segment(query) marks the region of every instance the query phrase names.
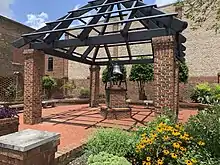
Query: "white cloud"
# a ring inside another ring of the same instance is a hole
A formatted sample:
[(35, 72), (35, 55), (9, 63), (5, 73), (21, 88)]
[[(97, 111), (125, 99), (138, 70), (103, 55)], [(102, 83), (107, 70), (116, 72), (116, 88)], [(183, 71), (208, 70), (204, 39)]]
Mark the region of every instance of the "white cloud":
[(173, 3), (177, 2), (177, 0), (156, 0), (156, 4), (159, 6), (161, 6)]
[(46, 19), (47, 21), (48, 19), (48, 14), (44, 12), (39, 13), (41, 14), (28, 14), (27, 17), (27, 22), (26, 20), (25, 24), (35, 29), (38, 29), (44, 26), (45, 26)]
[(11, 6), (14, 2), (14, 0), (0, 0), (0, 15), (3, 15), (10, 18), (11, 17), (13, 16), (13, 12), (10, 7), (10, 4)]
[(77, 4), (74, 8), (73, 10), (75, 10), (79, 9), (80, 5), (81, 4)]

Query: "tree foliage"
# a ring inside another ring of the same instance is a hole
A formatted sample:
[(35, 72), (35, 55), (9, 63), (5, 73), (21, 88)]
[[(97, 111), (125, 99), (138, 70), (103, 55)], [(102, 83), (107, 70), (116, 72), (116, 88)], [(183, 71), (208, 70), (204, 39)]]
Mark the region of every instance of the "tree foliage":
[(146, 99), (145, 92), (145, 88), (144, 90), (145, 84), (145, 83), (153, 80), (153, 64), (136, 64), (132, 65), (132, 66), (129, 78), (130, 81), (134, 81), (137, 82), (139, 91), (139, 99), (142, 100)]
[[(152, 81), (154, 77), (153, 64), (133, 64), (131, 70), (130, 75), (129, 77), (130, 81), (134, 81), (138, 83), (139, 93), (139, 99), (143, 100), (147, 98), (145, 98), (145, 93), (144, 86), (145, 88), (145, 83), (148, 82)], [(186, 83), (188, 79), (188, 73), (189, 71), (187, 66), (185, 62), (183, 63), (179, 63), (179, 82)]]
[(50, 99), (52, 94), (52, 89), (56, 87), (57, 85), (57, 83), (55, 79), (50, 76), (43, 76), (42, 81), (42, 86), (45, 91), (47, 98), (48, 99)]
[(187, 74), (189, 74), (189, 70), (188, 67), (184, 61), (183, 63), (179, 63), (179, 82), (182, 83), (187, 83), (189, 75)]
[(201, 27), (202, 25), (208, 18), (213, 17), (214, 17), (214, 21), (210, 24), (210, 29), (215, 29), (216, 32), (219, 32), (220, 28), (220, 0), (185, 0), (181, 2), (177, 2), (177, 5), (184, 5), (185, 11), (185, 16), (190, 19), (193, 20), (194, 24), (193, 27), (198, 28), (196, 27)]

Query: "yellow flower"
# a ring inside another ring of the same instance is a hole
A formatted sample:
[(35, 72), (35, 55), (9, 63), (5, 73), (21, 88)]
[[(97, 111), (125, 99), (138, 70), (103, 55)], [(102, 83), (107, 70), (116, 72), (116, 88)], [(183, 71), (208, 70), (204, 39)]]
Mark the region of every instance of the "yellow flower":
[(191, 159), (192, 163), (197, 163), (197, 160), (193, 158)]
[(176, 159), (177, 158), (177, 154), (173, 153), (170, 154), (173, 159)]
[(180, 135), (180, 131), (179, 133), (178, 130), (173, 130), (172, 133), (172, 135), (176, 136)]
[(197, 143), (201, 146), (204, 146), (206, 144), (202, 141), (200, 141)]
[(172, 131), (173, 129), (173, 127), (171, 126), (169, 126), (167, 127), (166, 128), (167, 131)]
[(146, 159), (148, 162), (151, 161), (151, 157), (146, 157)]
[(152, 140), (149, 140), (148, 143), (149, 144), (151, 145), (153, 142)]
[(150, 136), (154, 138), (158, 137), (157, 136), (157, 134), (155, 133), (151, 133)]
[(193, 163), (189, 160), (185, 160), (186, 165), (193, 165)]
[(164, 136), (163, 139), (165, 141), (169, 140), (169, 137), (168, 136)]
[(151, 165), (151, 162), (148, 162), (144, 161), (143, 160), (142, 165)]
[(180, 147), (180, 150), (185, 152), (186, 150), (186, 148), (182, 147)]
[(173, 147), (176, 148), (180, 148), (180, 144), (178, 143), (173, 143)]
[(184, 134), (185, 137), (189, 137), (189, 134), (185, 133)]
[(159, 165), (163, 165), (163, 160), (159, 159), (158, 158), (157, 164)]
[(157, 130), (156, 131), (160, 133), (163, 132), (164, 129), (162, 128), (157, 128)]
[(163, 150), (164, 155), (168, 155), (169, 153), (169, 151), (167, 150)]
[(146, 133), (144, 133), (140, 136), (142, 137), (146, 137)]

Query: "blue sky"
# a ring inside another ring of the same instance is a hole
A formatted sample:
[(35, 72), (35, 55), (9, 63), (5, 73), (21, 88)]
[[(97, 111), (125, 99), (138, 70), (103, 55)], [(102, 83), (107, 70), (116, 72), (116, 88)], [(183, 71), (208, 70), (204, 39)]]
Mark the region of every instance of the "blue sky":
[[(17, 21), (32, 27), (35, 28), (39, 28), (43, 26), (44, 26), (44, 22), (55, 20), (60, 17), (64, 15), (70, 10), (75, 9), (87, 3), (89, 1), (87, 0), (0, 0), (0, 15), (3, 15)], [(176, 0), (145, 0), (145, 3), (152, 4), (164, 5), (167, 4), (174, 2)]]

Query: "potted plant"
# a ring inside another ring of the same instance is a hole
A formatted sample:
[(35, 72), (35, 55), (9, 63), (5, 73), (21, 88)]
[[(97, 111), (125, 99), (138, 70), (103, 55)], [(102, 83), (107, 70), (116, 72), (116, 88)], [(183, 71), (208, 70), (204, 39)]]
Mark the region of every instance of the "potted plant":
[(17, 112), (9, 107), (1, 107), (0, 110), (0, 136), (6, 135), (12, 133), (17, 132), (18, 130), (19, 120), (19, 116), (18, 118)]

